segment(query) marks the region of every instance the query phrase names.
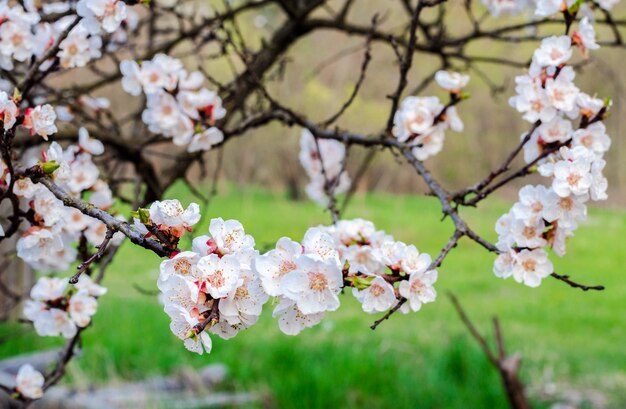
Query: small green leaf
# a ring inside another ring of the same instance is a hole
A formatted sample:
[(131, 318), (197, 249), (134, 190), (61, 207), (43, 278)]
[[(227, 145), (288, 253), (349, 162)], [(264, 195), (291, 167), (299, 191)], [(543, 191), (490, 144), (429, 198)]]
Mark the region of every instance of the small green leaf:
[(14, 93), (12, 98), (15, 103), (18, 104), (22, 99), (22, 95), (19, 89), (17, 87), (14, 89)]
[(53, 174), (60, 166), (60, 164), (54, 160), (43, 163), (40, 163), (40, 165), (44, 173), (44, 174), (49, 175)]
[(572, 14), (576, 14), (578, 11), (580, 7), (586, 0), (578, 0), (570, 6), (569, 7), (567, 11)]
[(150, 217), (149, 210), (144, 208), (139, 208), (137, 214), (138, 212), (139, 220), (144, 224), (145, 224), (149, 223), (150, 219)]
[(359, 289), (357, 290), (362, 290), (368, 288), (371, 284), (371, 282), (376, 278), (374, 277), (367, 277), (351, 276), (344, 279), (349, 282), (350, 282), (353, 287)]

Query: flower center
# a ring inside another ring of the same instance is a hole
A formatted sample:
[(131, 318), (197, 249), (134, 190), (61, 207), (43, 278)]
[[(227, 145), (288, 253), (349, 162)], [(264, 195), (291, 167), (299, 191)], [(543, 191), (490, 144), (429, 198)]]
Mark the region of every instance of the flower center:
[(184, 275), (188, 275), (190, 273), (191, 267), (191, 263), (186, 259), (178, 259), (180, 260), (176, 260), (174, 267), (175, 271), (180, 274)]
[(280, 263), (279, 270), (279, 275), (282, 276), (287, 273), (291, 271), (296, 269), (296, 265), (293, 261), (289, 260), (285, 260)]
[(563, 55), (563, 53), (557, 49), (555, 48), (553, 48), (550, 53), (550, 58), (554, 60), (560, 59)]
[(564, 209), (565, 210), (572, 210), (573, 206), (573, 201), (571, 198), (567, 197), (565, 198), (561, 198), (559, 203), (560, 207)]
[(535, 271), (537, 264), (537, 263), (535, 260), (531, 259), (526, 259), (522, 264), (522, 266), (526, 271), (533, 272)]
[(562, 91), (558, 90), (553, 90), (552, 95), (552, 99), (555, 101), (563, 101), (564, 97), (564, 93)]
[(217, 288), (223, 287), (225, 283), (225, 279), (224, 278), (221, 270), (219, 270), (207, 278), (207, 280), (212, 287)]
[(525, 226), (522, 233), (524, 237), (525, 237), (528, 239), (532, 238), (536, 236), (536, 228), (532, 226)]
[(382, 295), (385, 291), (385, 290), (381, 285), (377, 284), (373, 284), (370, 288), (370, 292), (373, 296), (378, 297)]
[(538, 112), (542, 110), (544, 105), (543, 104), (540, 100), (533, 100), (531, 106), (532, 110)]
[(308, 272), (309, 283), (310, 289), (321, 292), (328, 288), (328, 280), (324, 274), (320, 272)]
[(410, 290), (413, 293), (417, 293), (421, 292), (424, 287), (424, 285), (421, 280), (415, 280), (411, 283)]
[(538, 213), (542, 211), (543, 209), (543, 205), (541, 202), (537, 201), (532, 204), (531, 209), (534, 211), (532, 212)]
[(593, 137), (589, 134), (587, 134), (580, 139), (581, 144), (586, 147), (589, 148), (591, 147), (593, 141)]
[(569, 175), (568, 174), (567, 181), (570, 186), (576, 186), (580, 180), (581, 180), (582, 176), (573, 173)]
[(11, 41), (14, 46), (18, 46), (22, 44), (23, 40), (23, 36), (21, 34), (17, 33), (16, 33), (11, 37)]
[(246, 286), (242, 286), (238, 288), (237, 288), (235, 296), (235, 298), (239, 298), (239, 299), (247, 297), (249, 293), (247, 288)]

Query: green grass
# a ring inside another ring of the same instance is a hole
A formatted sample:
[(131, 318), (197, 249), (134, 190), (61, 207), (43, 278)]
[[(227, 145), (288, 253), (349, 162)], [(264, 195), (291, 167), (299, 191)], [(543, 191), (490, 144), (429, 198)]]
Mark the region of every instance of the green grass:
[[(84, 336), (84, 354), (71, 364), (68, 381), (84, 386), (113, 379), (138, 379), (186, 366), (199, 367), (212, 363), (226, 363), (231, 373), (226, 389), (263, 392), (270, 406), (285, 408), (319, 407), (432, 408), (503, 407), (507, 406), (497, 375), (459, 321), (444, 293), (453, 290), (482, 331), (491, 335), (490, 318), (497, 315), (501, 320), (509, 351), (520, 351), (523, 356), (522, 377), (531, 385), (540, 386), (545, 372), (553, 373), (553, 381), (568, 387), (598, 390), (609, 399), (611, 407), (625, 407), (626, 335), (626, 285), (621, 275), (626, 261), (622, 239), (626, 233), (626, 214), (618, 211), (592, 209), (588, 220), (570, 241), (567, 258), (553, 257), (557, 271), (585, 283), (606, 285), (606, 291), (585, 293), (553, 279), (546, 279), (539, 289), (531, 289), (509, 280), (500, 280), (491, 273), (492, 256), (464, 238), (440, 268), (439, 299), (416, 313), (395, 316), (373, 332), (369, 326), (376, 317), (363, 313), (350, 295), (343, 296), (340, 311), (328, 314), (323, 323), (292, 338), (281, 334), (267, 307), (260, 323), (227, 342), (215, 337), (212, 354), (200, 356), (187, 352), (168, 330), (168, 319), (155, 298), (140, 294), (132, 285), (154, 290), (160, 259), (148, 252), (126, 244), (107, 273), (104, 283), (111, 291), (102, 299), (93, 325)], [(267, 249), (283, 234), (299, 240), (308, 226), (329, 222), (330, 216), (310, 203), (294, 203), (277, 194), (252, 188), (241, 190), (224, 188), (204, 212), (207, 217), (195, 233), (205, 232), (209, 217), (238, 218), (256, 239), (258, 248)], [(433, 198), (375, 195), (356, 197), (346, 217), (363, 217), (374, 221), (377, 226), (435, 256), (452, 230), (449, 220), (441, 222), (438, 204)], [(62, 343), (57, 339), (42, 339), (28, 332), (0, 345), (0, 358)], [(475, 229), (494, 240), (493, 223), (509, 204), (500, 202), (464, 214)], [(14, 324), (0, 326), (0, 338), (18, 329)], [(184, 189), (178, 186), (169, 196), (191, 198)]]

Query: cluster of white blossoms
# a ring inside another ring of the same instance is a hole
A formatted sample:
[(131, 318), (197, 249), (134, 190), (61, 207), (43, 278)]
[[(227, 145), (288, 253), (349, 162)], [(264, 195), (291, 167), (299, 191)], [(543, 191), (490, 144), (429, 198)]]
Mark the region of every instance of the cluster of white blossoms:
[(147, 98), (146, 108), (141, 117), (151, 132), (173, 139), (173, 143), (179, 146), (186, 146), (188, 152), (206, 151), (225, 140), (222, 131), (214, 126), (217, 120), (221, 119), (226, 115), (226, 111), (222, 106), (222, 99), (214, 92), (202, 86), (207, 78), (199, 71), (187, 72), (180, 60), (163, 54), (156, 54), (152, 60), (144, 61), (140, 64), (132, 60), (121, 61), (120, 68), (123, 75), (122, 84), (124, 90), (132, 95), (137, 96), (143, 92)]
[(43, 375), (30, 364), (25, 364), (20, 367), (17, 373), (15, 391), (21, 396), (28, 399), (40, 399), (43, 395), (43, 388), (45, 380)]
[(445, 136), (445, 131), (449, 128), (456, 132), (461, 132), (463, 128), (463, 123), (457, 114), (454, 104), (462, 99), (461, 91), (469, 81), (469, 76), (453, 72), (441, 71), (436, 73), (435, 80), (442, 88), (450, 93), (451, 101), (447, 106), (443, 105), (437, 96), (419, 97), (411, 96), (404, 99), (394, 117), (394, 125), (392, 132), (399, 142), (405, 143), (412, 147), (412, 154), (419, 160), (424, 160), (439, 153), (443, 147)]
[[(209, 333), (228, 339), (257, 322), (268, 297), (275, 297), (273, 316), (277, 317), (281, 331), (289, 335), (296, 335), (304, 329), (319, 324), (326, 311), (334, 311), (340, 306), (339, 295), (345, 287), (350, 287), (366, 313), (374, 313), (387, 311), (397, 306), (400, 299), (406, 299), (400, 310), (405, 313), (411, 310), (418, 311), (422, 304), (434, 301), (437, 294), (433, 286), (437, 278), (430, 256), (419, 252), (416, 247), (395, 240), (384, 232), (377, 230), (371, 222), (360, 219), (340, 221), (335, 225), (314, 227), (307, 230), (301, 243), (285, 237), (278, 240), (275, 248), (262, 255), (256, 250), (254, 238), (246, 233), (240, 221), (217, 218), (211, 220), (208, 234), (193, 238), (191, 251), (176, 252), (161, 264), (158, 284), (165, 311), (171, 319), (170, 329), (184, 344), (187, 349), (197, 353), (210, 352), (212, 345)], [(183, 214), (179, 203), (179, 210), (170, 214)], [(156, 225), (151, 221), (143, 224)]]
[(88, 275), (82, 274), (75, 286), (68, 286), (68, 279), (41, 277), (30, 292), (30, 299), (25, 302), (24, 311), (25, 318), (32, 322), (38, 335), (43, 336), (62, 336), (69, 339), (76, 335), (78, 328), (85, 328), (91, 321), (91, 317), (97, 312), (97, 302), (96, 298), (105, 294), (107, 290), (92, 281)]
[[(38, 105), (33, 108), (28, 108), (24, 110), (23, 120), (21, 124), (24, 128), (28, 129), (32, 136), (37, 134), (48, 141), (48, 136), (57, 132), (57, 128), (55, 124), (56, 114), (51, 105), (46, 104), (44, 105)], [(9, 96), (5, 91), (0, 91), (0, 118), (4, 131), (8, 131), (15, 126), (20, 110), (20, 98), (15, 96)]]
[[(15, 180), (13, 191), (20, 200), (20, 208), (28, 214), (30, 225), (18, 240), (16, 246), (18, 256), (34, 269), (43, 272), (60, 271), (67, 270), (77, 257), (77, 251), (74, 244), (83, 236), (94, 246), (101, 244), (105, 237), (107, 229), (106, 225), (97, 219), (85, 215), (75, 208), (67, 207), (46, 187), (39, 183), (33, 183), (27, 176)], [(53, 141), (41, 157), (37, 147), (26, 151), (21, 159), (21, 164), (27, 168), (38, 166), (53, 179), (56, 184), (73, 197), (86, 198), (89, 203), (103, 210), (109, 209), (113, 204), (112, 192), (106, 182), (99, 178), (99, 169), (93, 162), (93, 155), (100, 155), (104, 149), (102, 143), (89, 137), (88, 131), (83, 128), (79, 131), (79, 145), (70, 145), (65, 150), (57, 143)], [(112, 243), (119, 244), (124, 236), (117, 232), (113, 237)], [(4, 173), (2, 183), (8, 185), (9, 173)]]
[(98, 34), (103, 31), (107, 33), (114, 33), (127, 18), (127, 9), (124, 1), (114, 0), (79, 0), (76, 6), (76, 11), (78, 15), (82, 17), (82, 25), (92, 34)]
[[(523, 134), (525, 161), (530, 164), (537, 163), (540, 175), (551, 178), (551, 186), (527, 185), (519, 191), (519, 200), (510, 211), (498, 220), (496, 227), (499, 237), (497, 247), (501, 253), (494, 264), (494, 272), (499, 277), (505, 278), (513, 276), (515, 280), (531, 287), (539, 286), (542, 279), (553, 273), (553, 266), (545, 249), (550, 246), (557, 255), (563, 256), (566, 251), (566, 239), (574, 234), (579, 222), (586, 218), (587, 210), (585, 203), (589, 200), (606, 200), (607, 179), (601, 174), (605, 164), (603, 156), (612, 143), (601, 120), (610, 104), (581, 92), (573, 83), (575, 75), (573, 68), (565, 64), (572, 55), (572, 39), (567, 36), (555, 36), (544, 39), (534, 54), (529, 73), (516, 78), (518, 94), (510, 100), (511, 105), (524, 115), (524, 119), (535, 124), (531, 134)], [(587, 49), (596, 49), (593, 30), (588, 30), (584, 18), (580, 28), (588, 31), (583, 35), (580, 30), (572, 35), (578, 45)], [(577, 119), (580, 125), (574, 126), (572, 121)]]
[(575, 0), (482, 0), (482, 2), (489, 10), (494, 17), (498, 17), (502, 14), (517, 14), (521, 12), (532, 12), (535, 17), (548, 17), (561, 12), (565, 12), (573, 8), (580, 11), (585, 15), (592, 15), (594, 7), (599, 7), (606, 11), (610, 10), (618, 4), (619, 0), (577, 1)]
[[(5, 0), (0, 2), (0, 67), (5, 70), (13, 70), (15, 62), (22, 63), (29, 63), (32, 57), (40, 58), (44, 56), (63, 34), (74, 22), (77, 16), (69, 13), (73, 6), (81, 21), (72, 28), (65, 38), (60, 42), (58, 54), (61, 68), (84, 67), (90, 60), (100, 57), (103, 43), (102, 35), (110, 36), (109, 47), (125, 42), (127, 37), (126, 31), (136, 26), (136, 13), (128, 13), (124, 1), (108, 0), (79, 0), (75, 5), (71, 2), (47, 3), (40, 10), (35, 2), (17, 2), (12, 6)], [(44, 21), (41, 16), (54, 13), (67, 14), (53, 22)], [(39, 68), (44, 71), (52, 65), (53, 60), (49, 59)], [(122, 22), (127, 22), (126, 27), (122, 26)]]
[(353, 287), (353, 294), (362, 304), (363, 310), (368, 313), (383, 312), (395, 307), (401, 297), (407, 298), (408, 304), (403, 304), (401, 312), (418, 311), (422, 304), (434, 301), (436, 296), (433, 285), (437, 278), (437, 271), (430, 269), (431, 259), (429, 255), (419, 252), (414, 245), (409, 246), (376, 229), (373, 223), (360, 219), (339, 221), (336, 225), (309, 228), (300, 244), (284, 236), (277, 242), (276, 248), (254, 259), (254, 268), (260, 277), (264, 291), (270, 296), (277, 297), (278, 303), (273, 312), (274, 317), (278, 317), (280, 330), (289, 335), (295, 335), (304, 329), (320, 322), (326, 311), (335, 311), (340, 305), (338, 296), (344, 287)]
[(299, 158), (302, 165), (310, 179), (310, 181), (305, 188), (307, 195), (314, 201), (323, 206), (327, 205), (329, 200), (329, 196), (345, 193), (351, 187), (351, 180), (345, 168), (346, 148), (344, 144), (338, 141), (329, 139), (316, 139), (308, 129), (303, 129), (301, 133)]
[(243, 226), (237, 220), (211, 219), (209, 230), (210, 235), (197, 236), (193, 241), (192, 250), (178, 253), (161, 263), (158, 287), (161, 291), (165, 311), (171, 319), (170, 330), (183, 341), (186, 349), (201, 354), (205, 351), (210, 352), (212, 344), (208, 331), (225, 339), (233, 338), (239, 331), (249, 327), (257, 322), (268, 296), (263, 290), (258, 276), (252, 268), (253, 260), (258, 255), (253, 238), (245, 233)]

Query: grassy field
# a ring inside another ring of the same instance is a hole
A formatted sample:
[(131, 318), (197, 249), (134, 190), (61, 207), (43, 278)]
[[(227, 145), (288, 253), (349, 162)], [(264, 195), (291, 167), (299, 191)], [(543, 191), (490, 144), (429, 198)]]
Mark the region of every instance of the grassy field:
[[(329, 314), (322, 324), (293, 338), (283, 335), (267, 310), (259, 324), (226, 342), (215, 337), (213, 354), (200, 356), (187, 352), (168, 330), (168, 320), (155, 298), (139, 293), (132, 284), (154, 290), (160, 260), (146, 251), (125, 244), (103, 282), (111, 291), (101, 299), (99, 310), (84, 340), (84, 354), (71, 365), (68, 381), (80, 386), (116, 379), (137, 379), (187, 366), (199, 367), (212, 363), (225, 363), (231, 372), (226, 390), (259, 391), (268, 397), (262, 405), (285, 408), (319, 407), (474, 408), (507, 406), (496, 374), (462, 326), (445, 294), (453, 290), (482, 331), (491, 334), (490, 321), (495, 314), (501, 319), (509, 350), (523, 353), (523, 377), (535, 390), (546, 382), (555, 383), (558, 391), (600, 392), (612, 408), (626, 407), (626, 284), (621, 276), (626, 260), (622, 238), (626, 235), (626, 213), (592, 208), (589, 219), (569, 243), (568, 259), (553, 257), (558, 272), (570, 274), (577, 280), (591, 284), (605, 284), (606, 292), (585, 293), (548, 278), (539, 289), (529, 289), (510, 280), (499, 280), (491, 272), (493, 257), (465, 239), (440, 268), (439, 301), (424, 307), (419, 313), (395, 316), (374, 332), (368, 327), (376, 317), (363, 313), (351, 296), (343, 296), (340, 311)], [(257, 240), (257, 248), (268, 248), (283, 234), (299, 240), (308, 226), (329, 222), (329, 215), (310, 203), (293, 203), (279, 195), (251, 188), (243, 190), (224, 188), (204, 212), (207, 217), (238, 218)], [(420, 250), (436, 254), (452, 229), (447, 221), (442, 222), (435, 199), (378, 195), (356, 197), (346, 217), (366, 217), (399, 239), (416, 244)], [(61, 343), (58, 339), (41, 339), (27, 332), (0, 345), (0, 358)], [(493, 223), (508, 205), (501, 202), (465, 214), (472, 227), (493, 240)], [(20, 332), (20, 327), (0, 325), (0, 337)], [(190, 197), (181, 187), (169, 196)], [(538, 407), (548, 407), (535, 392), (534, 397)], [(195, 232), (205, 232), (208, 219)]]

